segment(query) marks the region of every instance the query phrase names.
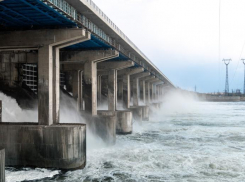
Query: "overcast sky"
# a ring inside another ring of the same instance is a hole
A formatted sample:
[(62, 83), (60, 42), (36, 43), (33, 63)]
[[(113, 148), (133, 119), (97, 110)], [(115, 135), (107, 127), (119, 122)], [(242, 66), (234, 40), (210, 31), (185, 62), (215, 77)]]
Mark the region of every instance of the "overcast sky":
[(224, 91), (225, 83), (225, 66), (222, 61), (223, 58), (231, 58), (232, 61), (229, 67), (229, 75), (230, 91), (233, 89), (243, 89), (244, 68), (240, 59), (245, 57), (245, 0), (220, 0), (221, 4), (220, 23), (220, 38), (221, 42), (220, 61), (219, 58), (219, 0), (102, 0), (93, 0), (101, 9), (146, 55), (176, 86), (189, 90), (193, 90), (196, 84), (198, 92), (211, 92)]

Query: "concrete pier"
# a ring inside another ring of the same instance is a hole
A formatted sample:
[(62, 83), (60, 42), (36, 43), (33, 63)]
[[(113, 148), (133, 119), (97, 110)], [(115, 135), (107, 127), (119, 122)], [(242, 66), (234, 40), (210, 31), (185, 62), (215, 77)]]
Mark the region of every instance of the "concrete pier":
[(116, 140), (116, 127), (117, 117), (115, 112), (114, 111), (100, 110), (99, 112), (98, 110), (98, 115), (97, 117), (93, 117), (95, 130), (98, 136), (100, 136), (107, 144), (111, 145), (115, 144)]
[(143, 119), (143, 108), (139, 106), (131, 106), (130, 109), (132, 111), (133, 115), (133, 119), (137, 121), (140, 121), (140, 123)]
[(0, 148), (6, 148), (6, 166), (27, 166), (48, 168), (71, 169), (83, 168), (86, 164), (86, 129), (85, 125), (81, 124), (64, 124), (54, 125), (48, 126), (36, 125), (32, 123), (0, 123)]
[(117, 111), (116, 114), (117, 114), (116, 131), (117, 134), (123, 134), (123, 135), (127, 134), (131, 134), (133, 130), (133, 121), (132, 112), (130, 111)]
[(0, 182), (5, 182), (5, 149), (0, 148)]
[(150, 111), (149, 110), (149, 106), (141, 106), (142, 108), (142, 120), (145, 121), (149, 121), (149, 115)]

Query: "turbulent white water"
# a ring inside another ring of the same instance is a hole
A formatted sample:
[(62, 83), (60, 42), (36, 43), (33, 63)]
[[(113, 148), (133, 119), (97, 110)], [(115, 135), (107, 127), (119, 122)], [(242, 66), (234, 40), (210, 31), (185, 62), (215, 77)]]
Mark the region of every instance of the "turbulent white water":
[(163, 108), (148, 122), (134, 123), (134, 133), (126, 136), (117, 136), (117, 145), (109, 147), (102, 145), (96, 145), (97, 140), (92, 140), (97, 147), (90, 147), (87, 153), (87, 165), (85, 169), (65, 172), (54, 170), (25, 168), (21, 169), (7, 168), (6, 173), (7, 182), (35, 180), (42, 181), (63, 181), (72, 182), (91, 181), (95, 182), (100, 181), (138, 181), (140, 182), (145, 181), (192, 182), (196, 181), (201, 182), (212, 182), (216, 181), (229, 182), (233, 181), (238, 182), (245, 181), (245, 103), (214, 103), (187, 101), (181, 97), (174, 100), (167, 101)]

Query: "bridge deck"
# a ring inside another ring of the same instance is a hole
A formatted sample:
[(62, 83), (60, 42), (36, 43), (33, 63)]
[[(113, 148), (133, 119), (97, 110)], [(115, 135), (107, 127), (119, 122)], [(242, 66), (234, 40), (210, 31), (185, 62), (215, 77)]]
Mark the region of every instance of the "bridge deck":
[(69, 49), (109, 49), (107, 48), (117, 49), (120, 53), (120, 57), (116, 60), (133, 60), (136, 64), (136, 66), (141, 66), (166, 83), (173, 85), (168, 79), (126, 36), (91, 0), (19, 0), (4, 0), (0, 2), (0, 29), (27, 29), (50, 28), (62, 28), (66, 27), (68, 28), (72, 27), (85, 28), (91, 32), (92, 34), (91, 40), (66, 48)]

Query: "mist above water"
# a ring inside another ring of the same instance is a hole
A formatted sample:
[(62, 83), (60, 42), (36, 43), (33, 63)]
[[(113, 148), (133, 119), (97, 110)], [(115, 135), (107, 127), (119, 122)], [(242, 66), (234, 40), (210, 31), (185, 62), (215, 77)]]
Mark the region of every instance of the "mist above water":
[(2, 100), (2, 121), (5, 122), (37, 122), (38, 120), (38, 115), (37, 108), (33, 108), (33, 110), (25, 110), (21, 109), (15, 99), (12, 98), (7, 96), (1, 92), (0, 93), (0, 100)]
[[(245, 159), (244, 155), (245, 147), (245, 129), (244, 114), (245, 102), (233, 103), (220, 103), (198, 102), (194, 96), (183, 95), (182, 93), (170, 93), (163, 99), (164, 103), (161, 110), (154, 112), (150, 121), (141, 123), (135, 122), (133, 135), (117, 136), (117, 142), (115, 146), (104, 146), (106, 145), (91, 147), (87, 153), (87, 166), (82, 170), (69, 171), (64, 173), (57, 170), (47, 170), (43, 172), (38, 169), (26, 169), (14, 171), (7, 169), (7, 181), (36, 180), (36, 176), (47, 181), (65, 181), (69, 182), (92, 181), (167, 181), (175, 182), (184, 181), (212, 182), (215, 181), (232, 181), (237, 182), (244, 181), (245, 177)], [(20, 180), (15, 174), (23, 176)], [(100, 143), (95, 139), (94, 144)], [(94, 141), (87, 141), (88, 145)]]

